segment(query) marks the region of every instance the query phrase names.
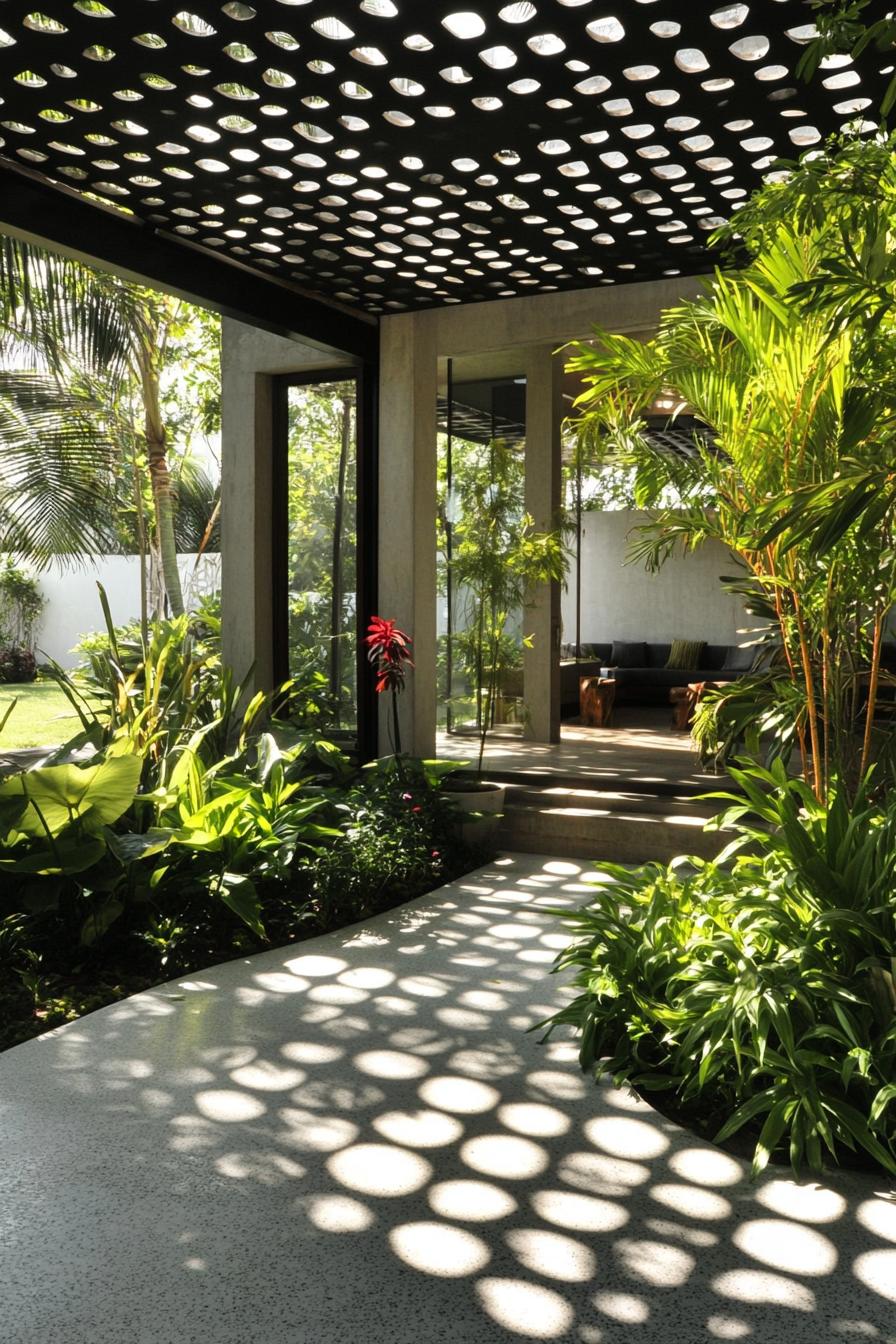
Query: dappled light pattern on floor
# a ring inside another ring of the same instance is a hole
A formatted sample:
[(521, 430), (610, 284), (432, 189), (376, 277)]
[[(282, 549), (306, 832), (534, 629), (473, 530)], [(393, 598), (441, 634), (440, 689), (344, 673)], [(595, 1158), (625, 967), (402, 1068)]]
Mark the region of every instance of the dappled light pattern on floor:
[(697, 1140), (621, 1090), (584, 1081), (567, 1040), (542, 1045), (527, 1029), (556, 1006), (560, 985), (546, 974), (563, 938), (548, 910), (584, 899), (582, 864), (512, 855), (402, 909), (333, 935), (224, 966), (111, 1007), (0, 1057), (0, 1316), (5, 1344), (437, 1344), (543, 1340), (592, 1344), (673, 1344), (741, 1340), (761, 1344), (886, 1344), (896, 1339), (896, 1206), (882, 1177), (840, 1174), (825, 1185), (795, 1182), (779, 1170), (753, 1188), (740, 1162)]
[[(673, 729), (669, 709), (625, 705), (616, 712), (612, 725), (604, 728), (587, 727), (575, 721), (563, 723), (560, 742), (552, 744), (525, 741), (518, 735), (497, 733), (489, 737), (485, 753), (486, 769), (523, 775), (575, 776), (597, 786), (626, 786), (645, 791), (658, 786), (681, 787), (689, 792), (719, 787), (719, 777), (702, 769), (690, 733)], [(437, 734), (437, 756), (447, 759), (475, 760), (479, 748), (471, 737), (442, 731)]]

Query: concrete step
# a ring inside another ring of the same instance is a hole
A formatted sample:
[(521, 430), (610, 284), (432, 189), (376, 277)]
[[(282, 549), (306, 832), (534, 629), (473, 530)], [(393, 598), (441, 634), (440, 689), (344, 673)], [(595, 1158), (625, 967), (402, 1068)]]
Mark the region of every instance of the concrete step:
[(538, 789), (525, 785), (508, 785), (503, 817), (497, 834), (500, 847), (525, 852), (635, 864), (651, 860), (666, 862), (680, 854), (694, 854), (706, 858), (715, 857), (730, 837), (702, 830), (707, 819), (719, 811), (720, 803), (686, 796), (624, 792), (552, 784)]

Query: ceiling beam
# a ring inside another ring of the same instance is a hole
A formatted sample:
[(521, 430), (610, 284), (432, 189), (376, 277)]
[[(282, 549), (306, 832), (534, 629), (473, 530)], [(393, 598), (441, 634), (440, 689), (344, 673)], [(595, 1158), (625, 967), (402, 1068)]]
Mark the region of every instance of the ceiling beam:
[(68, 188), (48, 184), (15, 169), (0, 164), (0, 231), (66, 254), (130, 280), (154, 286), (226, 316), (330, 351), (346, 353), (363, 362), (376, 361), (378, 350), (378, 319), (321, 299), (200, 248), (166, 236), (145, 223), (100, 204), (94, 204)]

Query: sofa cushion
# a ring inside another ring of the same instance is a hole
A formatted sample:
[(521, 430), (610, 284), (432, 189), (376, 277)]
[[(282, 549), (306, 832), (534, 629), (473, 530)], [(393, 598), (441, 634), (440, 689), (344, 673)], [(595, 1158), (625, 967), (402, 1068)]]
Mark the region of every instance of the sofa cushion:
[(757, 649), (753, 646), (742, 647), (737, 645), (729, 647), (721, 671), (746, 673), (752, 670)]
[(696, 670), (700, 665), (701, 657), (706, 646), (706, 640), (694, 640), (676, 639), (672, 642), (666, 666), (671, 669)]
[(644, 642), (617, 641), (613, 640), (610, 661), (612, 665), (621, 668), (644, 668), (647, 664), (647, 657), (646, 646)]

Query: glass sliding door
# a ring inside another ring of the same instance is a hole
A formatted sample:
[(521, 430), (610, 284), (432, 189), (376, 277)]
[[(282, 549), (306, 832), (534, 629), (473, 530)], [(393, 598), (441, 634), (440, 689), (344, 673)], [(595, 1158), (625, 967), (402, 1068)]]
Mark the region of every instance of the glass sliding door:
[[(299, 727), (320, 731), (352, 749), (358, 734), (358, 399), (359, 385), (355, 375), (317, 375), (312, 379), (282, 379), (279, 385), (280, 470), (275, 487), (275, 509), (285, 510), (285, 525), (275, 529), (275, 572), (279, 571), (286, 605), (285, 640), (281, 634), (278, 660), (284, 673), (294, 684), (290, 700), (290, 715)], [(277, 500), (278, 489), (285, 491), (285, 500)]]

